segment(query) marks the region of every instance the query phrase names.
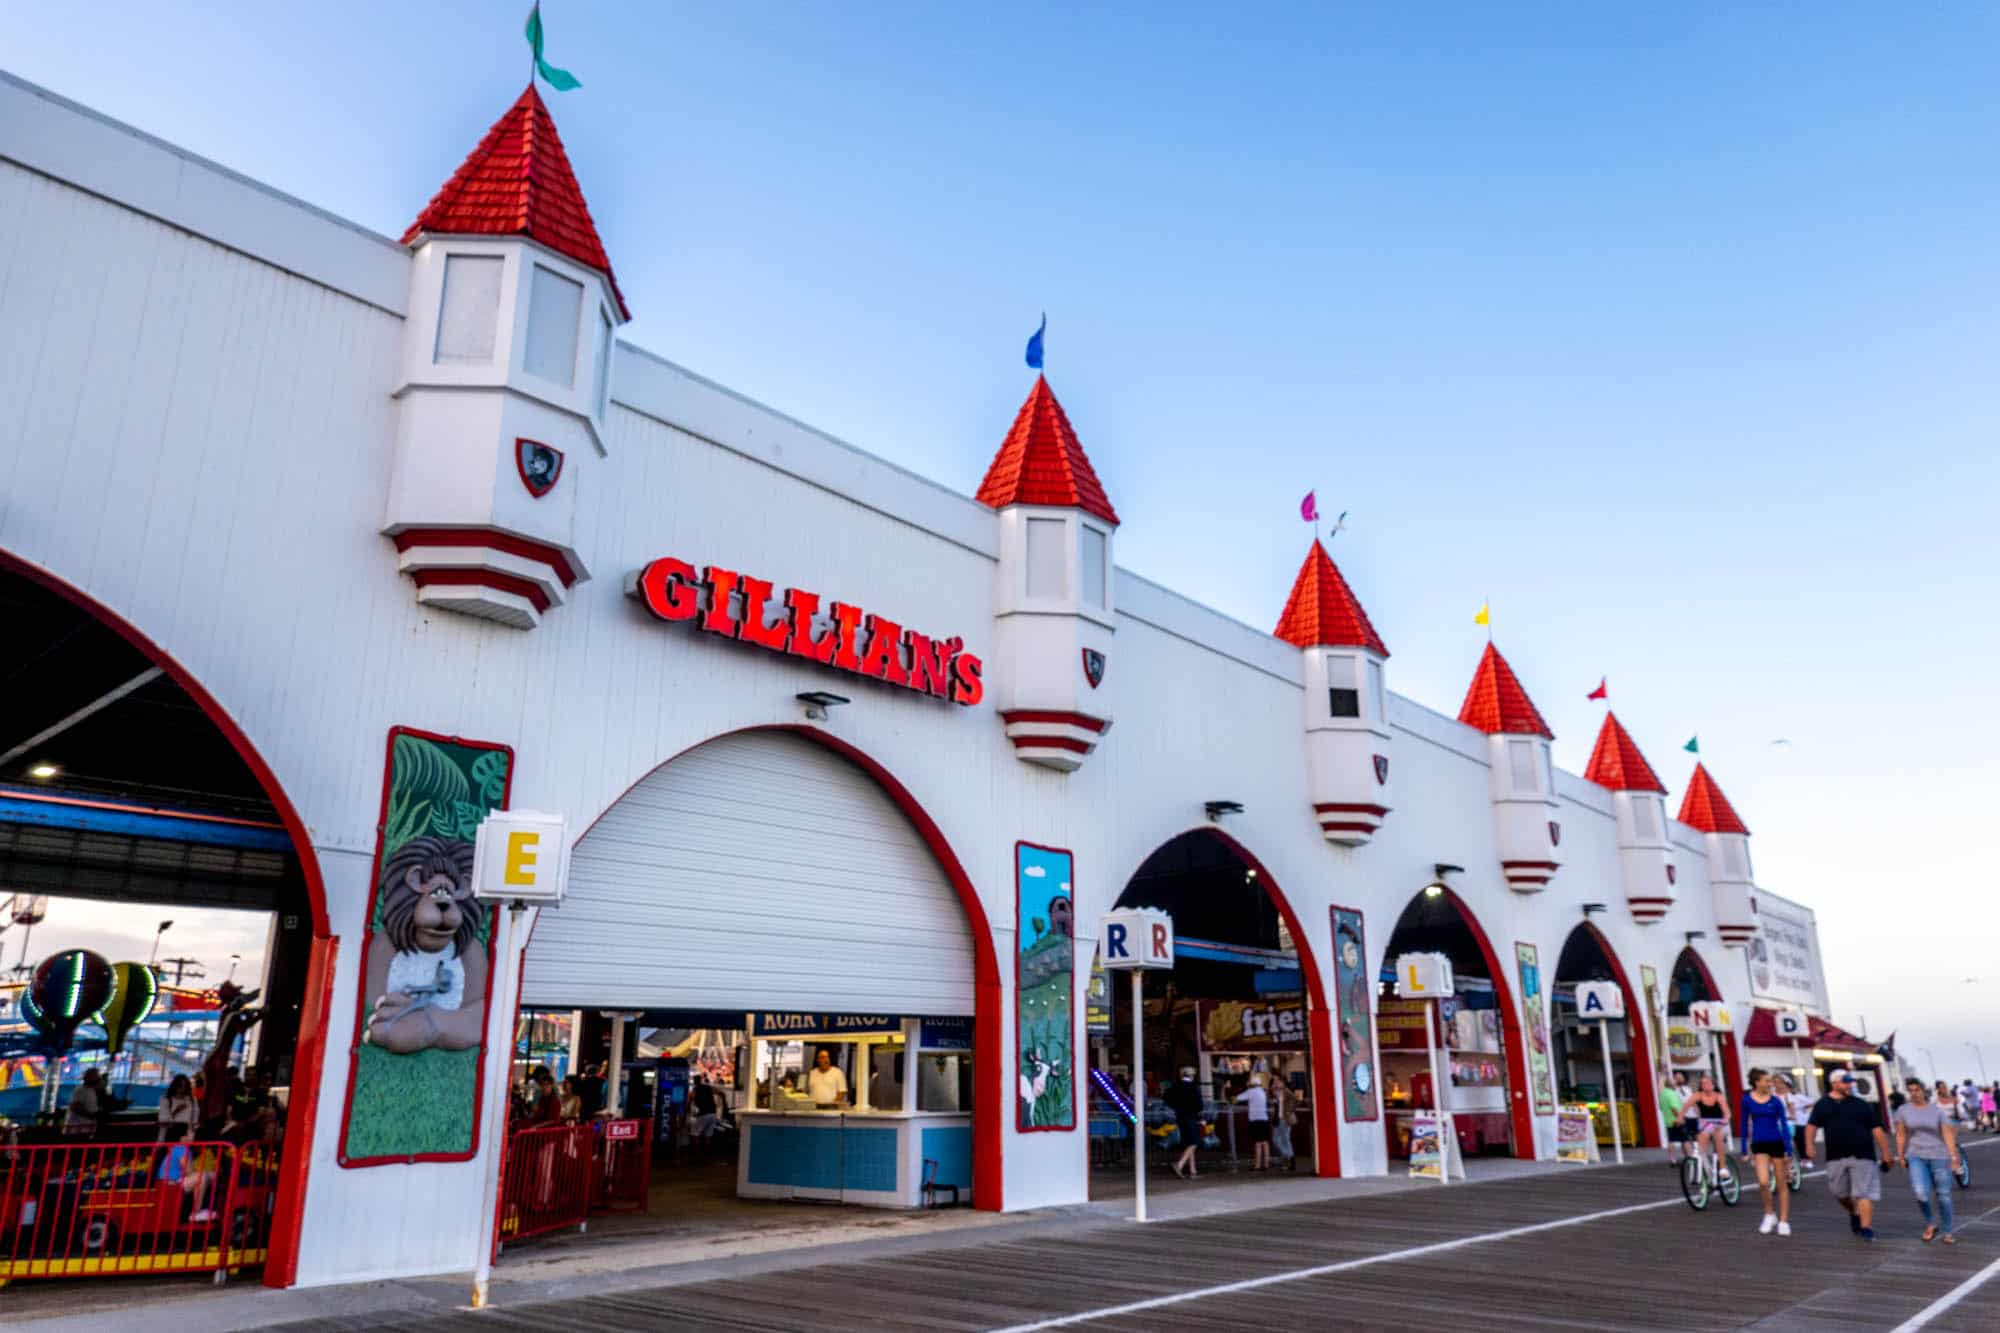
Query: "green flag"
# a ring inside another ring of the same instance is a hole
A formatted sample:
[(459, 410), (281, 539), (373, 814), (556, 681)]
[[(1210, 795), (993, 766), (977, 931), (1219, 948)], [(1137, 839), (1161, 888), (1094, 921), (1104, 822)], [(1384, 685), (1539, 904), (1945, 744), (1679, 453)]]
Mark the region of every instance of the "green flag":
[(572, 90), (580, 86), (579, 81), (566, 70), (551, 65), (543, 58), (544, 44), (544, 32), (537, 2), (532, 8), (525, 27), (525, 36), (532, 50), (537, 72), (553, 89), (560, 91)]
[(1682, 747), (1686, 751), (1698, 755), (1699, 753), (1698, 736), (1690, 738), (1688, 742)]

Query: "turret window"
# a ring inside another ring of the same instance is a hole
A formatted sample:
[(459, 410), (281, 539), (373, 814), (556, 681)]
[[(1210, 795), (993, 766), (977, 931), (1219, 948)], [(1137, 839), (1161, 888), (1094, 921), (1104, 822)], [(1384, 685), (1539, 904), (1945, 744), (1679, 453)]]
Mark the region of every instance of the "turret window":
[(1026, 565), (1026, 595), (1030, 598), (1060, 600), (1068, 596), (1066, 576), (1066, 524), (1060, 519), (1028, 518), (1026, 525), (1027, 560)]
[(1370, 659), (1364, 662), (1368, 690), (1373, 716), (1378, 722), (1386, 716), (1384, 694), (1383, 671), (1380, 663)]
[(613, 327), (609, 316), (600, 306), (599, 315), (599, 332), (596, 371), (596, 394), (597, 414), (601, 419), (608, 411), (608, 392), (613, 340)]
[(574, 387), (583, 291), (582, 284), (538, 264), (533, 270), (524, 369), (540, 378), (565, 387)]
[(1656, 800), (1647, 796), (1635, 796), (1632, 802), (1632, 815), (1634, 834), (1638, 839), (1655, 840), (1660, 836), (1659, 821)]
[(448, 255), (445, 260), (434, 360), (437, 364), (487, 364), (494, 358), (504, 261), (500, 256), (470, 255)]
[(1358, 718), (1360, 714), (1360, 692), (1354, 688), (1329, 687), (1329, 715), (1336, 718)]
[(1107, 539), (1106, 534), (1086, 524), (1081, 527), (1081, 576), (1083, 605), (1102, 609), (1106, 605)]
[(1546, 754), (1536, 742), (1530, 739), (1509, 739), (1507, 745), (1511, 784), (1514, 790), (1525, 792), (1545, 792), (1548, 785)]

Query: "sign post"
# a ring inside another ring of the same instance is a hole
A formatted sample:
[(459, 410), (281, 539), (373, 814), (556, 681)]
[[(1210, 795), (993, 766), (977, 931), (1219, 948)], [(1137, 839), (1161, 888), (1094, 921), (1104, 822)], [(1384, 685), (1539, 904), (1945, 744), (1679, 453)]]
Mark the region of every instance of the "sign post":
[(1132, 1015), (1135, 1188), (1135, 1222), (1146, 1222), (1146, 1123), (1143, 1032), (1143, 974), (1149, 970), (1172, 969), (1175, 960), (1172, 918), (1163, 911), (1148, 908), (1114, 910), (1104, 918), (1101, 950), (1102, 964), (1107, 971), (1129, 970)]
[(1612, 982), (1584, 982), (1577, 985), (1578, 1012), (1581, 1018), (1596, 1018), (1600, 1039), (1607, 1104), (1616, 1162), (1623, 1166), (1622, 1129), (1619, 1120), (1608, 1033), (1608, 1020), (1625, 1016), (1622, 988)]
[(514, 1042), (512, 1023), (520, 975), (520, 921), (529, 904), (558, 905), (566, 889), (569, 850), (564, 817), (527, 811), (493, 811), (480, 825), (476, 833), (473, 875), (475, 898), (505, 906), (496, 912), (493, 926), (498, 974), (487, 1032), (487, 1086), (482, 1090), (483, 1139), (494, 1156), (493, 1169), (485, 1173), (471, 1307), (482, 1310), (487, 1304), (505, 1149), (506, 1117)]
[(1807, 1081), (1806, 1092), (1815, 1098), (1819, 1096), (1815, 1066), (1802, 1058), (1801, 1042), (1809, 1036), (1809, 1023), (1804, 1013), (1795, 1007), (1779, 1010), (1775, 1016), (1776, 1033), (1780, 1038), (1789, 1040), (1794, 1060), (1794, 1068), (1804, 1071)]
[[(1454, 1123), (1444, 1105), (1444, 1072), (1440, 1067), (1436, 1019), (1438, 1002), (1454, 994), (1454, 980), (1450, 958), (1442, 953), (1411, 953), (1398, 957), (1395, 967), (1397, 997), (1425, 1001), (1426, 1056), (1431, 1077), (1437, 1175), (1440, 1185), (1449, 1184), (1457, 1148)], [(1419, 1145), (1421, 1141), (1422, 1116), (1413, 1115), (1411, 1141), (1411, 1174), (1419, 1174)]]

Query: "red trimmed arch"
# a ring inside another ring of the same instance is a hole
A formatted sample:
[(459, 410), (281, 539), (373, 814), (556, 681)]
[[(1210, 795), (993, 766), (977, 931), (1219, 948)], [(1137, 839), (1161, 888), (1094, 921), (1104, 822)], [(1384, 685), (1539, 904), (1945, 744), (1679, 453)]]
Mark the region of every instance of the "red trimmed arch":
[(55, 573), (0, 548), (0, 569), (20, 576), (67, 600), (119, 635), (169, 677), (203, 713), (237, 752), (275, 809), (299, 859), (308, 901), (313, 937), (301, 1002), (300, 1023), (293, 1054), (294, 1079), (288, 1103), (287, 1145), (282, 1157), (263, 1285), (286, 1288), (296, 1280), (298, 1250), (320, 1092), (337, 942), (330, 932), (324, 880), (306, 826), (289, 796), (243, 729), (186, 667), (127, 619)]
[[(1732, 1107), (1739, 1105), (1747, 1087), (1742, 1070), (1740, 1049), (1735, 1033), (1731, 1031), (1720, 1036), (1719, 1044), (1729, 1103)], [(1692, 946), (1684, 948), (1669, 973), (1669, 985), (1684, 960), (1691, 962), (1706, 990), (1705, 1000), (1721, 1003), (1724, 997), (1704, 959)]]
[[(1623, 965), (1607, 937), (1587, 919), (1565, 936), (1564, 945), (1579, 932), (1588, 932), (1598, 945), (1623, 995), (1626, 1013), (1625, 1020), (1637, 1095), (1635, 1099), (1642, 1147), (1663, 1147), (1654, 1062), (1651, 1056), (1643, 998), (1634, 989)], [(1556, 956), (1559, 968), (1561, 953)]]

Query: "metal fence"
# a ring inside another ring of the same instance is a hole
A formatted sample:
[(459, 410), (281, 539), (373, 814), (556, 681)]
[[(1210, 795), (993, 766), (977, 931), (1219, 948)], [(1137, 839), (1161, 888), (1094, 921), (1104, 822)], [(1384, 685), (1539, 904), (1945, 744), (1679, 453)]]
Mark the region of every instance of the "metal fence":
[(592, 1211), (645, 1210), (651, 1163), (651, 1120), (612, 1120), (516, 1130), (509, 1135), (504, 1148), (495, 1240), (495, 1257), (506, 1244), (570, 1226), (584, 1228)]
[(603, 1211), (646, 1211), (651, 1172), (652, 1121), (625, 1119), (596, 1122), (594, 1126), (600, 1166), (592, 1175), (595, 1192), (592, 1202), (593, 1209)]
[(177, 1144), (78, 1144), (0, 1148), (0, 1285), (16, 1279), (214, 1272), (219, 1280), (231, 1270), (264, 1262), (278, 1171), (277, 1151), (258, 1146), (240, 1148), (220, 1141)]

